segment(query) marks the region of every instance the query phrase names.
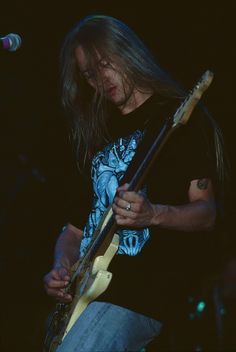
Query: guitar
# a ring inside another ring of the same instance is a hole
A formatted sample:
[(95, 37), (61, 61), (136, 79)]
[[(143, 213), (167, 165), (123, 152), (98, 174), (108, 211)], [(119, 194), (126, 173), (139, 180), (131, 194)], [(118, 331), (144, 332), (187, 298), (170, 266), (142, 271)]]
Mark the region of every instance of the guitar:
[[(115, 221), (111, 204), (104, 214), (97, 227), (93, 235), (90, 243), (83, 257), (76, 262), (71, 269), (71, 279), (66, 289), (66, 293), (73, 292), (73, 299), (71, 303), (58, 303), (50, 319), (44, 343), (44, 352), (54, 352), (63, 340), (89, 303), (94, 300), (99, 296), (107, 289), (112, 278), (112, 273), (107, 270), (119, 247), (119, 235), (115, 233), (118, 227)], [(174, 114), (165, 121), (157, 135), (155, 131), (150, 135), (145, 136), (122, 179), (122, 183), (129, 183), (128, 191), (139, 191), (143, 185), (150, 170), (166, 142), (175, 130), (181, 126), (187, 123), (194, 109), (204, 92), (209, 86), (213, 79), (213, 73), (210, 71), (206, 71), (186, 98), (181, 104)]]

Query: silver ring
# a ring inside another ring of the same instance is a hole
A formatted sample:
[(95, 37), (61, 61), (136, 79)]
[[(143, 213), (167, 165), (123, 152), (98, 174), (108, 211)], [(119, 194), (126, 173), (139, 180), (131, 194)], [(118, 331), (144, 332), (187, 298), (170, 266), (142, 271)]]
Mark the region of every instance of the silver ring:
[(129, 202), (125, 209), (128, 211), (132, 210), (131, 209), (131, 204)]

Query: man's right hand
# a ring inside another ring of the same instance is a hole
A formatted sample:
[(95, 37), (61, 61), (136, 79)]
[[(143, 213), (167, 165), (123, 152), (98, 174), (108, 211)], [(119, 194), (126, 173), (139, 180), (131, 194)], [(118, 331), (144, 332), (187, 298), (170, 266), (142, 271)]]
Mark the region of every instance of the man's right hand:
[(70, 274), (68, 270), (64, 267), (60, 267), (52, 270), (47, 274), (44, 277), (44, 286), (46, 291), (48, 295), (54, 297), (58, 300), (65, 303), (69, 303), (73, 300), (71, 294), (65, 293), (65, 289), (69, 282), (70, 278)]

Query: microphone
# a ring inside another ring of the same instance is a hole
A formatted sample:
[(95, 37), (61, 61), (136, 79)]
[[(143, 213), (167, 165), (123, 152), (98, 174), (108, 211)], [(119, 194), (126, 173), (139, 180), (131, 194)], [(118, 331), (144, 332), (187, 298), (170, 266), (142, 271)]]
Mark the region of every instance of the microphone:
[(0, 50), (14, 51), (18, 50), (21, 46), (22, 41), (21, 37), (17, 34), (13, 33), (9, 33), (4, 37), (0, 38)]

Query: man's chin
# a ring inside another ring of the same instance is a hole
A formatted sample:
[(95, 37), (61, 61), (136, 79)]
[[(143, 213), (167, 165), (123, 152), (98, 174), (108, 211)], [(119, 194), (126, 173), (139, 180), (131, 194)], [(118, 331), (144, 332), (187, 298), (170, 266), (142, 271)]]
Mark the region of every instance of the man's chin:
[(117, 108), (119, 108), (125, 105), (126, 104), (126, 100), (125, 102), (123, 98), (122, 100), (117, 97), (108, 97), (108, 99), (112, 104), (116, 105)]
[(111, 97), (110, 101), (117, 106), (117, 108), (121, 109), (125, 107), (129, 100), (129, 97), (125, 98), (127, 97), (123, 98), (115, 97)]

